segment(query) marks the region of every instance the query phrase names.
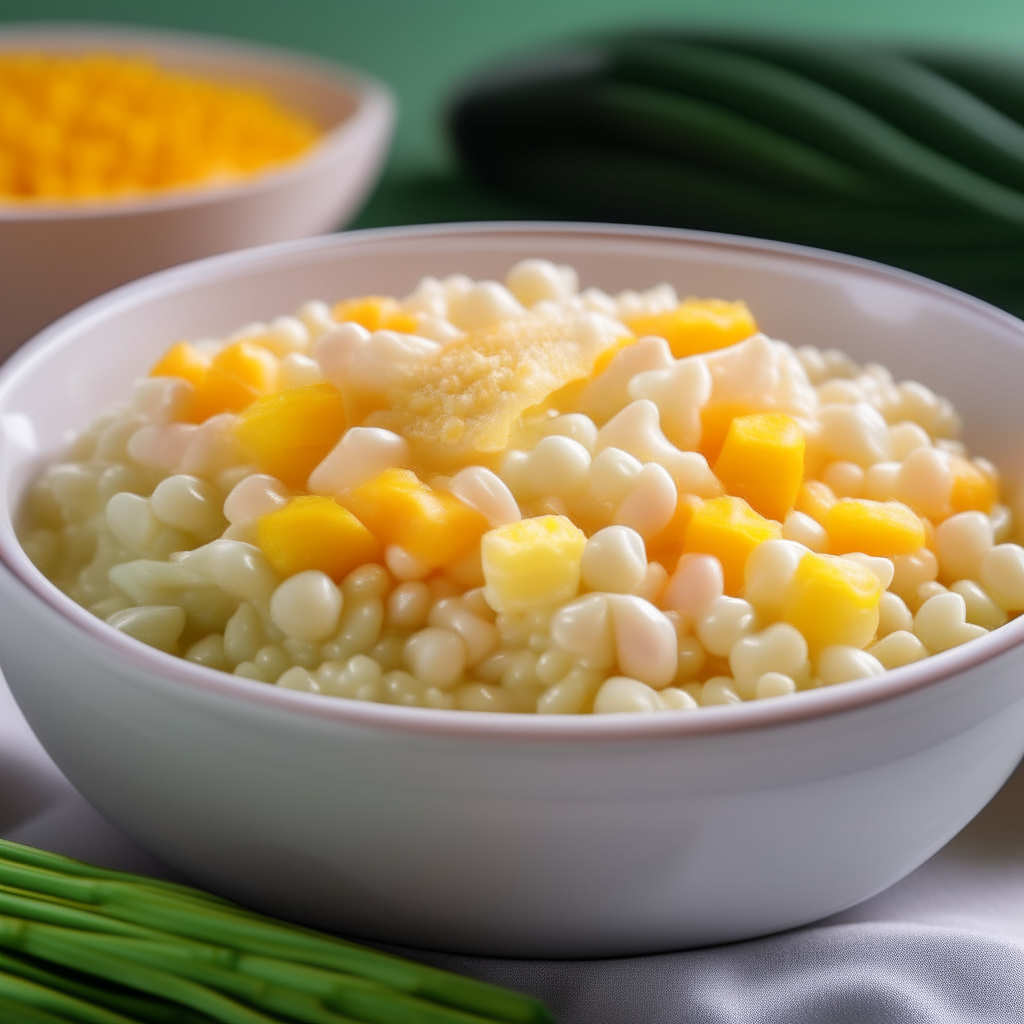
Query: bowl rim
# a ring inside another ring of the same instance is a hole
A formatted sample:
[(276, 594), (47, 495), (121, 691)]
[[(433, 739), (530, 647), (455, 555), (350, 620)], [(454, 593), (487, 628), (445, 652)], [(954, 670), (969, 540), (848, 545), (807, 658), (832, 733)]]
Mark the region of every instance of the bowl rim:
[[(293, 716), (367, 727), (382, 732), (475, 739), (546, 742), (630, 741), (735, 733), (789, 726), (895, 700), (993, 660), (1015, 648), (1024, 649), (1024, 615), (978, 639), (877, 676), (801, 692), (782, 700), (748, 701), (739, 705), (701, 708), (698, 713), (670, 711), (656, 714), (548, 715), (429, 709), (360, 701), (294, 691), (202, 666), (157, 650), (111, 627), (66, 596), (31, 563), (14, 538), (12, 517), (6, 505), (0, 511), (0, 584), (12, 582), (57, 620), (55, 628), (72, 631), (74, 643), (85, 643), (102, 656), (137, 667), (143, 676), (217, 697), (240, 699)], [(4, 393), (64, 335), (125, 306), (144, 305), (148, 297), (167, 294), (192, 281), (243, 277), (247, 269), (315, 252), (369, 244), (464, 236), (467, 241), (484, 236), (548, 235), (584, 239), (592, 242), (665, 241), (776, 257), (795, 264), (814, 264), (894, 283), (1011, 329), (1024, 339), (1024, 322), (988, 303), (922, 277), (864, 259), (787, 243), (686, 229), (563, 222), (478, 222), (377, 228), (270, 244), (209, 257), (157, 272), (95, 298), (44, 329), (0, 366), (0, 417)]]
[[(308, 150), (284, 162), (235, 181), (211, 185), (181, 186), (138, 196), (76, 200), (0, 201), (0, 225), (130, 216), (197, 207), (269, 191), (316, 172), (330, 161), (364, 123), (394, 120), (396, 97), (385, 83), (346, 64), (296, 50), (219, 35), (103, 22), (56, 21), (52, 22), (18, 22), (0, 26), (0, 55), (20, 44), (40, 49), (83, 50), (102, 44), (116, 50), (150, 49), (159, 59), (161, 47), (175, 51), (190, 49), (201, 55), (248, 58), (302, 76), (354, 101), (352, 109), (342, 120), (325, 129)], [(60, 45), (65, 38), (75, 45)]]

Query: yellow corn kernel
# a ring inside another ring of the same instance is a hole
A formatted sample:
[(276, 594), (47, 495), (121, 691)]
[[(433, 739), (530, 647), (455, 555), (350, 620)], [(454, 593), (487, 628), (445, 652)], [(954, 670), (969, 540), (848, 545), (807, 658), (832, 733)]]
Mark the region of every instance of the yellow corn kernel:
[(830, 550), (837, 554), (860, 552), (870, 555), (888, 557), (915, 552), (926, 543), (926, 531), (921, 519), (907, 506), (897, 501), (879, 501), (843, 498), (834, 503), (827, 512), (823, 524), (828, 535)]
[(965, 511), (976, 510), (988, 513), (998, 499), (999, 493), (998, 482), (983, 472), (967, 460), (958, 456), (951, 456), (950, 465), (953, 472), (953, 485), (950, 502), (953, 514)]
[(735, 418), (754, 414), (757, 410), (745, 401), (709, 401), (700, 411), (701, 423), (701, 438), (697, 448), (708, 460), (709, 465), (714, 465), (719, 456), (732, 423)]
[(260, 547), (276, 571), (284, 578), (311, 569), (321, 570), (338, 582), (355, 567), (380, 560), (382, 553), (380, 543), (353, 514), (329, 497), (305, 495), (292, 498), (285, 507), (262, 516), (258, 522), (258, 537)]
[(331, 383), (323, 382), (285, 390), (258, 398), (241, 413), (236, 433), (243, 449), (260, 471), (276, 477), (294, 489), (304, 488), (309, 475), (335, 445), (346, 428), (345, 410), (341, 394)]
[(337, 322), (355, 322), (372, 332), (380, 330), (388, 330), (405, 333), (415, 333), (418, 323), (415, 315), (399, 309), (397, 301), (393, 297), (372, 295), (339, 301), (333, 308), (332, 315)]
[(745, 303), (741, 301), (732, 302), (719, 299), (702, 299), (688, 298), (671, 311), (634, 317), (624, 322), (636, 336), (655, 335), (666, 338), (676, 359), (723, 348), (743, 340), (757, 332), (757, 324)]
[(733, 418), (720, 454), (714, 466), (714, 472), (728, 492), (744, 499), (761, 515), (781, 522), (793, 507), (803, 478), (805, 439), (794, 418), (784, 413), (768, 412)]
[(456, 560), (477, 544), (488, 525), (485, 518), (450, 494), (435, 491), (419, 480), (412, 470), (391, 468), (355, 488), (344, 500), (344, 504), (386, 545), (398, 545), (431, 568), (436, 568)]
[(741, 594), (744, 586), (744, 567), (751, 552), (763, 541), (781, 538), (781, 524), (760, 515), (742, 498), (727, 495), (702, 501), (694, 508), (684, 531), (683, 548), (684, 553), (702, 553), (714, 555), (722, 565), (726, 593), (735, 596)]
[(245, 341), (239, 341), (224, 348), (212, 359), (208, 372), (197, 388), (193, 419), (200, 422), (218, 413), (241, 411), (262, 395), (272, 390), (276, 381), (278, 366), (278, 359), (265, 348)]
[(823, 526), (829, 510), (837, 501), (835, 494), (827, 484), (816, 480), (810, 480), (804, 482), (799, 489), (795, 504), (795, 509), (809, 516)]
[(565, 516), (546, 515), (522, 520), (492, 529), (483, 535), (481, 549), (486, 599), (494, 609), (504, 612), (520, 612), (538, 606), (559, 604), (575, 596), (579, 587), (581, 558), (586, 541), (586, 535)]
[(152, 368), (149, 375), (154, 377), (171, 376), (182, 378), (197, 387), (204, 381), (210, 365), (211, 359), (187, 341), (180, 341), (170, 347)]
[(871, 641), (878, 627), (880, 601), (882, 588), (877, 576), (859, 563), (839, 557), (809, 553), (802, 556), (782, 602), (782, 619), (798, 629), (812, 650), (832, 645), (846, 645), (864, 649)]

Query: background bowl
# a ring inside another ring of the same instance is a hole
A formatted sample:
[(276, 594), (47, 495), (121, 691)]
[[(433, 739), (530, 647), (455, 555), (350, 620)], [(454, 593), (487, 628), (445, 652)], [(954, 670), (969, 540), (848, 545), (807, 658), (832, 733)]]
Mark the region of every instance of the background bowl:
[(0, 368), (0, 662), (30, 723), (67, 777), (113, 821), (192, 881), (261, 909), (357, 936), (466, 952), (527, 956), (605, 956), (719, 943), (799, 925), (862, 901), (910, 872), (970, 820), (1005, 780), (1024, 751), (1024, 616), (979, 640), (879, 677), (741, 706), (654, 715), (537, 716), (435, 711), (355, 702), (289, 691), (209, 670), (155, 651), (110, 628), (64, 597), (30, 565), (14, 539), (10, 518), (28, 477), (99, 410), (127, 393), (131, 381), (173, 339), (225, 332), (238, 324), (292, 309), (304, 299), (374, 292), (403, 293), (427, 273), (500, 277), (512, 262), (532, 254), (575, 264), (585, 283), (613, 290), (669, 280), (683, 293), (747, 299), (767, 333), (794, 342), (836, 346), (926, 382), (953, 399), (964, 416), (969, 446), (997, 462), (1012, 484), (1024, 479), (1023, 323), (982, 303), (909, 275), (843, 257), (770, 243), (667, 230), (549, 225), (482, 225), (356, 233), (231, 254), (162, 273), (98, 299), (47, 330)]
[(55, 53), (98, 51), (152, 56), (167, 68), (207, 77), (259, 85), (283, 103), (313, 118), (325, 131), (318, 145), (292, 163), (234, 184), (169, 191), (146, 198), (0, 205), (0, 360), (47, 323), (97, 294), (155, 270), (225, 251), (326, 232), (354, 217), (378, 177), (388, 148), (394, 120), (394, 104), (386, 86), (339, 65), (260, 46), (174, 32), (58, 25), (5, 28), (0, 34), (0, 51), (37, 50)]

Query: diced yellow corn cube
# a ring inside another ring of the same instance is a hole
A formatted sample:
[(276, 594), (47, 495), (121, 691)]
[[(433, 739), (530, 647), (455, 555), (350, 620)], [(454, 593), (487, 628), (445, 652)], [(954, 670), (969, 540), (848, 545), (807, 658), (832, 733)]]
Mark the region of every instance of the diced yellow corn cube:
[(675, 359), (726, 347), (753, 335), (757, 330), (757, 324), (745, 303), (741, 301), (734, 302), (718, 299), (702, 299), (688, 298), (668, 312), (639, 316), (626, 320), (626, 324), (636, 336), (656, 335), (667, 339)]
[(332, 309), (332, 317), (339, 322), (355, 322), (372, 332), (379, 330), (390, 330), (403, 333), (414, 333), (418, 325), (415, 315), (399, 309), (397, 301), (392, 297), (376, 295), (372, 295), (339, 301)]
[(926, 544), (926, 534), (922, 520), (907, 506), (900, 502), (844, 498), (833, 504), (826, 514), (823, 524), (828, 535), (830, 550), (837, 554), (860, 552), (870, 555), (888, 557), (913, 553)]
[(999, 496), (998, 482), (987, 475), (966, 459), (954, 455), (950, 461), (953, 472), (953, 485), (950, 502), (953, 514), (965, 511), (976, 510), (989, 513)]
[(816, 480), (810, 480), (804, 482), (799, 489), (794, 508), (823, 525), (829, 509), (836, 503), (837, 499), (835, 494), (827, 484)]
[(273, 354), (263, 347), (240, 340), (224, 348), (212, 359), (208, 372), (197, 387), (193, 418), (198, 422), (223, 412), (240, 412), (262, 395), (271, 391), (276, 383), (278, 360)]
[(485, 595), (491, 607), (501, 612), (522, 612), (538, 606), (559, 604), (575, 596), (579, 587), (581, 558), (586, 541), (586, 535), (565, 516), (545, 515), (500, 526), (485, 533), (481, 542), (482, 563), (486, 587)]
[(150, 376), (174, 376), (179, 377), (197, 386), (204, 380), (211, 361), (209, 357), (198, 350), (189, 341), (180, 341), (167, 350), (150, 371)]
[(380, 543), (353, 514), (329, 497), (306, 495), (292, 498), (284, 508), (264, 515), (258, 521), (259, 545), (276, 571), (284, 578), (311, 569), (321, 570), (338, 582), (353, 569), (361, 565), (379, 561), (382, 554)]
[(391, 468), (355, 488), (344, 499), (344, 504), (386, 545), (396, 544), (433, 569), (458, 559), (476, 545), (488, 525), (485, 518), (450, 494), (436, 491), (420, 481), (412, 470)]
[(744, 567), (751, 552), (762, 542), (781, 537), (781, 525), (776, 521), (765, 518), (755, 511), (741, 498), (728, 495), (705, 500), (693, 509), (684, 531), (683, 550), (687, 553), (701, 553), (714, 555), (722, 565), (726, 593), (735, 596), (742, 592), (744, 585)]
[(712, 400), (703, 406), (700, 413), (701, 423), (701, 437), (698, 446), (699, 451), (704, 454), (710, 465), (714, 465), (720, 454), (731, 425), (734, 419), (754, 414), (757, 410), (747, 402), (727, 400)]
[(701, 499), (693, 495), (685, 494), (678, 496), (675, 512), (666, 527), (658, 534), (648, 541), (646, 547), (649, 560), (661, 563), (669, 572), (673, 571), (683, 550), (685, 531), (694, 511), (701, 503)]
[(258, 398), (241, 413), (237, 429), (237, 435), (243, 449), (263, 473), (271, 474), (293, 488), (304, 488), (310, 473), (332, 449), (344, 431), (346, 426), (344, 405), (340, 391), (328, 382), (288, 389)]
[(858, 562), (834, 556), (809, 553), (803, 556), (789, 585), (782, 604), (782, 618), (794, 626), (802, 633), (810, 648), (817, 649), (832, 645), (845, 645), (862, 648), (870, 643), (878, 627), (881, 584), (877, 576)]
[(805, 443), (803, 434), (795, 420), (785, 413), (768, 412), (733, 418), (714, 468), (714, 472), (728, 492), (744, 499), (758, 512), (767, 518), (782, 521), (793, 507), (803, 478)]

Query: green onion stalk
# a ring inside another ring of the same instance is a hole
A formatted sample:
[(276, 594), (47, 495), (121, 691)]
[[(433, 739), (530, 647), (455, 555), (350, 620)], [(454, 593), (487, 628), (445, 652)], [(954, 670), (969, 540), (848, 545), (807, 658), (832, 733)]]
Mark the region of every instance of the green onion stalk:
[(266, 917), (190, 887), (98, 867), (5, 840), (0, 842), (0, 1018), (7, 1024), (275, 1024), (556, 1024), (541, 1002), (527, 996)]

